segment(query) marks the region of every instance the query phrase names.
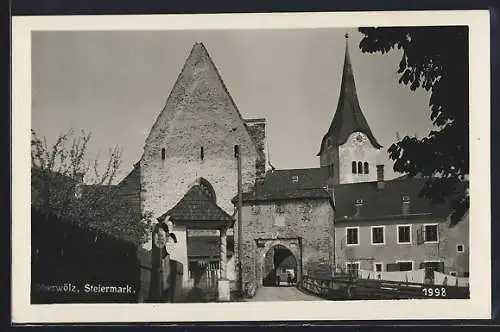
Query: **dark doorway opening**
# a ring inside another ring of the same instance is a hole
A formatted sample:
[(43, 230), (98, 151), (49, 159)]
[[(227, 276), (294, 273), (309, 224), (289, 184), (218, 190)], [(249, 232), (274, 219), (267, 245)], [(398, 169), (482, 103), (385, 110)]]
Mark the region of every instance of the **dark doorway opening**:
[(277, 245), (269, 249), (264, 258), (263, 275), (263, 286), (271, 287), (290, 286), (295, 286), (297, 281), (297, 259), (289, 249), (281, 245)]

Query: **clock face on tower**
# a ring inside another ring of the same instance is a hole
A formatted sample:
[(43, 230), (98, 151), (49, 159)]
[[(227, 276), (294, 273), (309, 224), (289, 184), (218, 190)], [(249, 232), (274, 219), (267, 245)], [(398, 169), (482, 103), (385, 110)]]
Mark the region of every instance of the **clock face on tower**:
[(361, 133), (356, 133), (355, 136), (355, 143), (358, 145), (363, 145), (365, 143), (366, 139), (365, 135), (364, 135)]

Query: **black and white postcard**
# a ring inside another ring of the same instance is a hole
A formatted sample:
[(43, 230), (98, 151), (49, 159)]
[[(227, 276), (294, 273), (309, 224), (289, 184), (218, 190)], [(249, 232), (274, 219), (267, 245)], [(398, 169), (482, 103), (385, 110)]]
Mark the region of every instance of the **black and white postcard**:
[(491, 285), (489, 161), (490, 139), (489, 15), (487, 11), (417, 12), (106, 16), (13, 17), (13, 97), (13, 215), (12, 242), (13, 322), (139, 322), (489, 318)]

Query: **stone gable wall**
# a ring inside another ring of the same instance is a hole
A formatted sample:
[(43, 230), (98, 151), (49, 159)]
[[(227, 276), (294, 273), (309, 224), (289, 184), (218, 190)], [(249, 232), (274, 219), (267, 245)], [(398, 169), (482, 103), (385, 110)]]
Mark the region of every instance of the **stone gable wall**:
[[(234, 212), (234, 207), (230, 200), (237, 194), (237, 162), (234, 149), (235, 145), (241, 145), (243, 186), (247, 191), (255, 182), (258, 154), (254, 143), (241, 117), (203, 46), (195, 45), (168, 99), (165, 107), (156, 120), (146, 141), (143, 155), (140, 162), (141, 191), (140, 195), (142, 211), (152, 211), (155, 218), (171, 209), (185, 194), (198, 178), (202, 177), (209, 181), (215, 191), (217, 204), (231, 216)], [(172, 258), (185, 264), (184, 276), (187, 277), (187, 255), (184, 241), (168, 247)], [(178, 238), (186, 239), (186, 230), (178, 230)], [(151, 241), (148, 241), (144, 248), (150, 251)], [(203, 147), (203, 159), (201, 149)]]

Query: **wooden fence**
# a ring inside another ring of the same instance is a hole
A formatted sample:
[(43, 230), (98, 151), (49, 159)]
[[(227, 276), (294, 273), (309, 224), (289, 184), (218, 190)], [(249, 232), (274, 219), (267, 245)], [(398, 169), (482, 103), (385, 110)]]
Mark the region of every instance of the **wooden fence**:
[(140, 285), (140, 265), (137, 256), (137, 248), (135, 244), (116, 238), (97, 230), (80, 226), (71, 221), (45, 215), (32, 208), (31, 235), (31, 303), (36, 304), (65, 303), (132, 303), (137, 302)]
[(331, 278), (313, 278), (305, 275), (300, 284), (299, 288), (323, 298), (331, 300), (349, 300), (398, 299), (421, 299), (425, 298), (456, 299), (466, 299), (470, 298), (469, 287), (461, 287), (426, 284), (392, 281), (376, 280), (358, 279), (351, 276), (342, 276)]

